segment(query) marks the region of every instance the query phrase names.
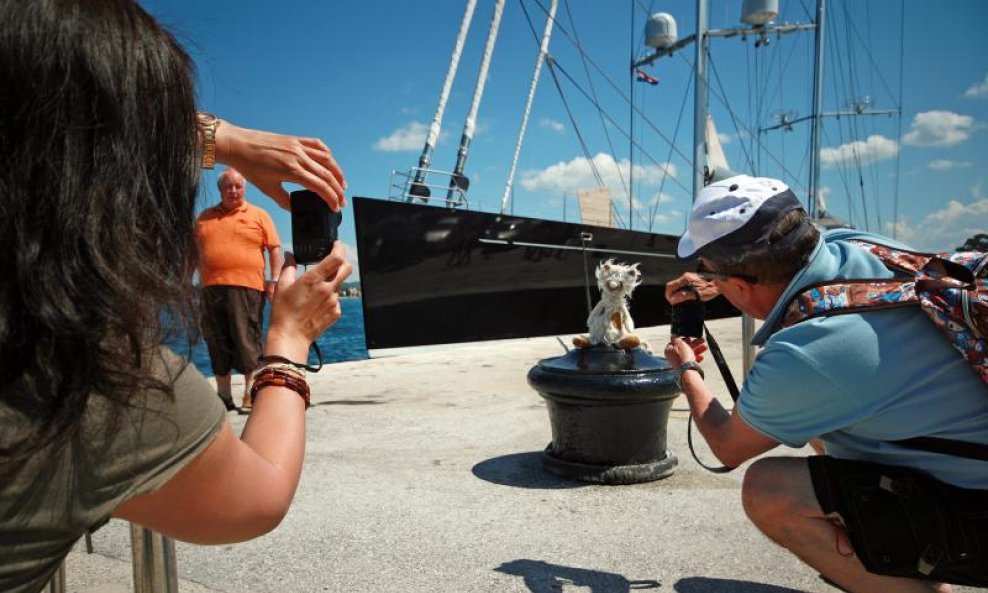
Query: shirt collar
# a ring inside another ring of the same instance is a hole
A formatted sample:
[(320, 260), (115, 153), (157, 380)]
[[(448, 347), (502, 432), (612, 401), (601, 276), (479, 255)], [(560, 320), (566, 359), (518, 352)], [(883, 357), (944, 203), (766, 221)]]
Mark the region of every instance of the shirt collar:
[(868, 251), (846, 241), (853, 239), (860, 239), (906, 249), (910, 247), (882, 236), (850, 229), (837, 229), (823, 233), (809, 258), (807, 265), (795, 275), (777, 302), (752, 340), (752, 345), (761, 346), (780, 328), (788, 305), (794, 297), (811, 285), (820, 285), (828, 283), (837, 283), (850, 278), (889, 278), (894, 275), (879, 259)]
[(756, 334), (752, 337), (752, 345), (761, 346), (777, 331), (789, 302), (797, 294), (805, 287), (813, 284), (823, 282), (833, 277), (826, 273), (832, 269), (831, 262), (831, 254), (826, 246), (823, 236), (821, 236), (811, 254), (808, 263), (792, 279)]

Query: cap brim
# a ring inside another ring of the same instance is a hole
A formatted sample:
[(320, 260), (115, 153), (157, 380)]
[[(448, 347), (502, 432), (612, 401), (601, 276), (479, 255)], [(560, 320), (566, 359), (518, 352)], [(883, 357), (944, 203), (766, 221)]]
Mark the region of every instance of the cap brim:
[(698, 258), (698, 251), (692, 238), (687, 231), (682, 236), (679, 241), (677, 248), (677, 259), (681, 261), (688, 261)]

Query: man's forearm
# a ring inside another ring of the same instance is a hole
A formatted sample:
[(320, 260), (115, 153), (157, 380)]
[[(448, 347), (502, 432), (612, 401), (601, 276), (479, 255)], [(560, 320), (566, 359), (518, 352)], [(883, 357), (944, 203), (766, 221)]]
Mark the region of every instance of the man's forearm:
[(724, 458), (728, 455), (727, 436), (725, 432), (726, 424), (731, 415), (712, 394), (699, 373), (688, 369), (682, 375), (682, 387), (687, 399), (696, 425), (713, 452), (722, 462), (730, 464)]
[(268, 256), (270, 272), (270, 280), (277, 281), (280, 276), (281, 270), (283, 266), (284, 260), (281, 249), (280, 247), (272, 247), (268, 249)]

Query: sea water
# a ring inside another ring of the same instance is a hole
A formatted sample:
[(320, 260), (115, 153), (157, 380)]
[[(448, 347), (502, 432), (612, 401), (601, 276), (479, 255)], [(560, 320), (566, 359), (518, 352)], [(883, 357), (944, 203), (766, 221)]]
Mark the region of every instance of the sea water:
[[(364, 359), (368, 358), (365, 342), (361, 298), (340, 298), (342, 317), (315, 341), (321, 352), (324, 364)], [(190, 358), (197, 368), (207, 376), (212, 376), (208, 351), (204, 341), (200, 339), (192, 349)], [(266, 303), (264, 314), (264, 330), (266, 333), (270, 312), (270, 303)], [(314, 350), (310, 348), (309, 363), (315, 365), (317, 361)], [(172, 348), (180, 354), (186, 355), (186, 347)]]

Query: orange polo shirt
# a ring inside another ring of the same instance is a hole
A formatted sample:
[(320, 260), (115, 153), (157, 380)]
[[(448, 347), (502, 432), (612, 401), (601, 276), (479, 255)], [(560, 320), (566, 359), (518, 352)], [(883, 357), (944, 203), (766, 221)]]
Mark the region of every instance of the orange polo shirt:
[(228, 212), (219, 205), (207, 209), (198, 216), (196, 226), (196, 237), (200, 251), (199, 266), (201, 286), (240, 286), (263, 291), (265, 265), (264, 248), (280, 247), (280, 240), (271, 217), (265, 210), (245, 202), (240, 209)]

